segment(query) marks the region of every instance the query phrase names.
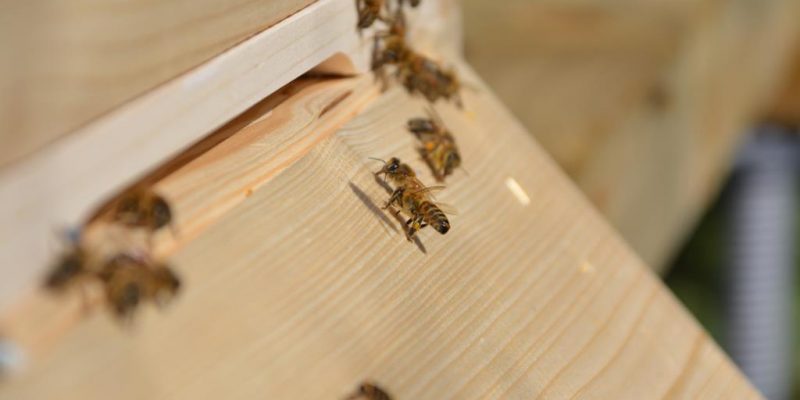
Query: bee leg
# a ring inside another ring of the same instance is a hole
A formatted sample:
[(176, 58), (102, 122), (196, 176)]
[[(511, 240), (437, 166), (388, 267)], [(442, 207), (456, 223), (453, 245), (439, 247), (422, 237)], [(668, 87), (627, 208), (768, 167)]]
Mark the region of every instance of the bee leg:
[(415, 229), (414, 231), (413, 227), (408, 227), (408, 228), (406, 231), (406, 238), (408, 242), (413, 242), (413, 239), (412, 239), (415, 233)]
[(417, 219), (412, 222), (408, 229), (407, 235), (407, 239), (410, 243), (416, 233), (416, 232), (420, 230), (422, 226), (420, 225), (419, 220), (419, 216)]
[[(358, 20), (357, 25), (361, 28), (361, 26), (363, 22), (365, 10), (364, 9), (364, 1), (366, 0), (356, 0), (356, 5), (358, 16)], [(360, 30), (359, 28), (359, 34), (361, 31), (361, 29)]]
[(380, 33), (374, 36), (373, 41), (372, 59), (371, 64), (372, 62), (371, 68), (377, 72), (379, 68), (383, 66), (384, 61), (380, 50), (380, 40), (381, 36)]
[(396, 209), (392, 208), (392, 213), (398, 220), (402, 220), (401, 211)]
[(383, 208), (384, 210), (389, 208), (392, 204), (396, 203), (400, 198), (402, 196), (403, 190), (402, 188), (397, 188), (392, 194), (390, 198), (387, 202)]
[(417, 219), (416, 224), (419, 230), (429, 225), (424, 221), (424, 217), (420, 215)]

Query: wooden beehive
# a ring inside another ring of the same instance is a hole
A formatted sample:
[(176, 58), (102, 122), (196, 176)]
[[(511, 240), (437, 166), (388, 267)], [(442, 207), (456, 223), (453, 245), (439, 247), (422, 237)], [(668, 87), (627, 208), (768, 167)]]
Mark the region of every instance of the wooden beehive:
[[(447, 236), (425, 229), (413, 245), (404, 240), (401, 224), (380, 208), (388, 195), (371, 174), (379, 167), (370, 158), (400, 157), (415, 166), (424, 181), (433, 182), (404, 126), (408, 118), (423, 115), (427, 103), (395, 87), (383, 93), (368, 70), (372, 40), (356, 30), (354, 0), (281, 1), (241, 0), (222, 8), (214, 2), (171, 1), (158, 4), (129, 1), (130, 20), (102, 1), (90, 13), (77, 1), (64, 3), (65, 37), (76, 42), (57, 56), (76, 69), (98, 57), (85, 87), (71, 75), (47, 74), (58, 63), (44, 63), (22, 87), (33, 92), (36, 78), (65, 90), (57, 96), (36, 92), (22, 114), (8, 113), (0, 127), (25, 126), (32, 138), (2, 156), (0, 200), (3, 204), (0, 249), (1, 333), (26, 353), (26, 364), (0, 384), (0, 397), (25, 398), (343, 398), (365, 379), (378, 381), (400, 399), (483, 398), (759, 398), (757, 393), (655, 276), (460, 57), (458, 6), (453, 0), (428, 0), (409, 16), (415, 45), (458, 69), (470, 88), (463, 91), (465, 110), (441, 103), (437, 108), (460, 142), (467, 172), (457, 171), (440, 197), (460, 209)], [(170, 259), (185, 280), (185, 291), (167, 311), (144, 310), (132, 328), (122, 327), (99, 308), (87, 313), (77, 297), (52, 297), (35, 288), (53, 255), (53, 228), (77, 224), (126, 187), (143, 180), (172, 201), (178, 234), (157, 237), (156, 252)], [(61, 113), (77, 94), (84, 95), (97, 84), (103, 94), (42, 125), (17, 122), (48, 114), (47, 101)], [(116, 59), (96, 55), (105, 42), (119, 46)], [(14, 9), (20, 15), (41, 11), (29, 3), (19, 1)], [(99, 46), (92, 28), (108, 33)], [(170, 40), (148, 45), (153, 36)]]

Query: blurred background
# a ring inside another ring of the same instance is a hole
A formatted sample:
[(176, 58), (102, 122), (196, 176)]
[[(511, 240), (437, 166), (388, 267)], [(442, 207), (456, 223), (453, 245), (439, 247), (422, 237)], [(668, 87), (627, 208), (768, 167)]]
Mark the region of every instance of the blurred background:
[(468, 61), (639, 254), (662, 278), (768, 399), (800, 399), (800, 350), (797, 310), (800, 305), (799, 253), (800, 187), (800, 1), (623, 0), (507, 0), (503, 1), (463, 0), (466, 57)]

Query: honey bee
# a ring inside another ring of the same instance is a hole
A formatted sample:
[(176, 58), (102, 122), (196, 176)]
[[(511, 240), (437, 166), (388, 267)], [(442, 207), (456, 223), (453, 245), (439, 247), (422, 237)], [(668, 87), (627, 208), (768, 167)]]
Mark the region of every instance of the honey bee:
[(368, 382), (361, 384), (355, 392), (345, 400), (356, 400), (360, 399), (365, 400), (391, 400), (392, 396), (387, 392), (376, 384)]
[(389, 0), (356, 0), (356, 4), (358, 13), (358, 28), (361, 29), (369, 28), (376, 20), (383, 19), (381, 15), (381, 11), (384, 10), (388, 11), (389, 5)]
[(453, 69), (445, 68), (441, 66), (436, 62), (426, 57), (414, 53), (414, 56), (400, 66), (399, 75), (400, 81), (409, 93), (419, 93), (430, 102), (433, 103), (440, 99), (452, 100), (457, 107), (463, 108), (463, 103), (460, 96), (461, 84), (457, 74)]
[(99, 276), (105, 286), (105, 292), (108, 304), (117, 317), (124, 320), (129, 320), (142, 301), (152, 301), (158, 305), (163, 305), (174, 297), (180, 287), (180, 280), (168, 266), (157, 264), (152, 264), (147, 261), (126, 255), (119, 255), (105, 265)]
[(395, 184), (395, 188), (390, 198), (386, 203), (383, 208), (397, 207), (398, 212), (406, 214), (409, 218), (405, 223), (407, 228), (406, 234), (407, 240), (411, 241), (416, 232), (429, 225), (441, 234), (446, 234), (450, 229), (450, 223), (445, 213), (441, 208), (445, 206), (434, 201), (432, 193), (445, 188), (441, 186), (427, 187), (419, 181), (410, 166), (403, 163), (396, 157), (387, 162), (382, 169), (376, 172), (376, 176), (384, 175), (384, 179), (388, 179)]
[(400, 65), (405, 63), (413, 56), (413, 52), (406, 42), (406, 24), (404, 15), (401, 9), (398, 9), (393, 18), (387, 21), (389, 29), (377, 33), (374, 38), (374, 43), (372, 59), (372, 68), (383, 77), (386, 65)]
[(149, 189), (137, 189), (125, 195), (119, 200), (113, 213), (112, 219), (115, 221), (131, 227), (144, 227), (152, 231), (155, 231), (167, 225), (171, 224), (173, 216), (171, 208), (168, 202), (163, 197)]
[(461, 83), (455, 71), (441, 66), (437, 62), (414, 51), (407, 43), (405, 17), (399, 8), (394, 17), (389, 22), (390, 26), (388, 31), (378, 33), (375, 37), (372, 60), (372, 67), (379, 79), (386, 85), (386, 68), (391, 65), (395, 67), (394, 76), (406, 89), (410, 93), (419, 93), (430, 102), (434, 102), (440, 99), (453, 100), (458, 107), (463, 107), (460, 95)]
[(121, 319), (130, 319), (138, 304), (146, 299), (161, 304), (173, 297), (180, 285), (179, 279), (169, 268), (154, 261), (145, 242), (147, 234), (140, 230), (136, 232), (121, 224), (99, 222), (91, 226), (84, 228), (82, 233), (60, 257), (45, 278), (44, 287), (49, 290), (59, 292), (71, 287), (78, 288), (86, 308), (91, 305), (88, 288), (95, 285), (103, 289), (110, 309)]
[(432, 107), (427, 109), (430, 118), (415, 118), (408, 121), (407, 127), (420, 141), (422, 145), (419, 150), (423, 158), (432, 170), (433, 174), (437, 181), (441, 182), (457, 168), (461, 165), (461, 158), (454, 138), (451, 133), (444, 125), (440, 117)]

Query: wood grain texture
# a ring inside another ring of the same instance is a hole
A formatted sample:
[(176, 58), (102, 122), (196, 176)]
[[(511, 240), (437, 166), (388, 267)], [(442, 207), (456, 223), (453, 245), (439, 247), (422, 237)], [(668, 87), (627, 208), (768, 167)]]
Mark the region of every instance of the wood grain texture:
[[(273, 109), (264, 109), (236, 134), (158, 183), (158, 188), (170, 195), (179, 216), (179, 230), (220, 203), (186, 189), (198, 186), (204, 171), (223, 171), (231, 167), (249, 176), (276, 170), (237, 205), (185, 243), (165, 248), (185, 280), (187, 290), (164, 314), (146, 311), (133, 331), (120, 330), (104, 313), (96, 313), (62, 334), (57, 343), (23, 374), (4, 385), (4, 394), (16, 399), (51, 398), (342, 398), (364, 379), (376, 379), (399, 399), (490, 398), (730, 398), (760, 397), (642, 262), (626, 246), (547, 155), (482, 85), (478, 91), (465, 93), (466, 112), (447, 106), (437, 108), (459, 141), (469, 176), (461, 171), (452, 176), (439, 198), (460, 208), (447, 236), (425, 229), (416, 245), (406, 242), (396, 221), (379, 208), (388, 195), (371, 174), (379, 165), (367, 158), (398, 156), (412, 164), (426, 183), (433, 179), (415, 151), (415, 139), (403, 127), (408, 118), (423, 114), (425, 105), (396, 88), (378, 98), (334, 135), (305, 130), (310, 116), (347, 84), (357, 93), (364, 77), (347, 81), (313, 84)], [(526, 205), (508, 188), (511, 178), (530, 196)], [(462, 65), (460, 70), (478, 85), (478, 79)], [(231, 189), (250, 184), (232, 180)], [(345, 105), (331, 113), (348, 112)]]
[(208, 60), (234, 45), (311, 4), (315, 0), (237, 0), (221, 2), (214, 0), (168, 0), (164, 1), (128, 0), (110, 2), (103, 0), (70, 0), (53, 2), (44, 0), (3, 0), (0, 4), (0, 138), (0, 167), (31, 153), (61, 136), (154, 87)]
[[(371, 77), (365, 76), (359, 79), (322, 80), (316, 79), (299, 79), (261, 102), (146, 178), (142, 183), (154, 185), (156, 191), (171, 200), (176, 230), (161, 231), (157, 237), (155, 251), (159, 254), (169, 254), (190, 241), (214, 223), (228, 211), (246, 199), (265, 182), (302, 156), (321, 140), (330, 135), (379, 92)], [(37, 290), (14, 303), (9, 312), (0, 319), (0, 332), (26, 350), (29, 358), (35, 359), (49, 350), (54, 339), (75, 324), (85, 310), (79, 299), (74, 298), (59, 306), (65, 300)], [(92, 231), (95, 226), (91, 225), (86, 229)]]
[[(314, 68), (324, 71), (350, 74), (367, 71), (372, 44), (367, 31), (362, 38), (356, 31), (356, 12), (353, 0), (320, 0), (208, 62), (155, 89), (19, 162), (0, 171), (0, 273), (6, 279), (0, 280), (0, 309), (5, 309), (13, 298), (34, 285), (57, 247), (54, 232), (65, 227), (77, 226), (102, 202), (176, 155), (294, 79)], [(432, 42), (454, 27), (448, 22), (440, 22), (453, 13), (453, 0), (429, 1), (418, 11), (417, 18), (423, 22), (414, 26)]]
[(715, 193), (725, 175), (735, 149), (748, 124), (757, 119), (784, 76), (797, 35), (800, 3), (790, 0), (752, 1), (629, 1), (623, 2), (586, 0), (571, 2), (510, 0), (501, 4), (469, 0), (464, 2), (468, 59), (511, 109), (649, 265), (661, 269)]

